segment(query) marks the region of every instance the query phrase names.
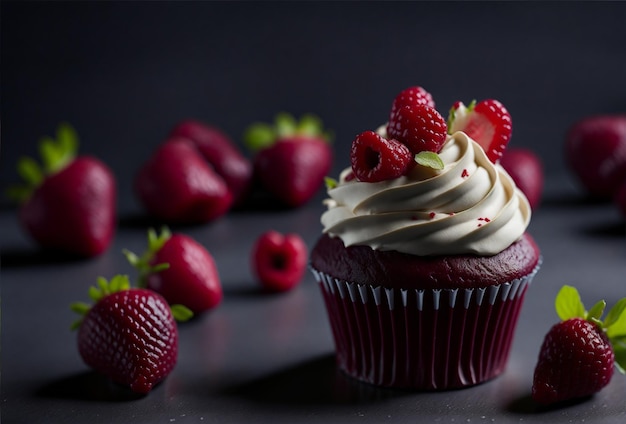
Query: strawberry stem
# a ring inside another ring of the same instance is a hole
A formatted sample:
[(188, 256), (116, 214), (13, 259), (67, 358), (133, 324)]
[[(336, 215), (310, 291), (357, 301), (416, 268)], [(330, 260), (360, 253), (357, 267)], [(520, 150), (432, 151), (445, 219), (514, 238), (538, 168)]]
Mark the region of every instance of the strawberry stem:
[(576, 288), (566, 285), (560, 289), (555, 301), (555, 306), (558, 316), (564, 321), (574, 318), (582, 318), (597, 325), (600, 330), (605, 332), (614, 351), (616, 368), (622, 373), (626, 375), (626, 298), (620, 299), (608, 312), (604, 321), (601, 318), (606, 307), (606, 302), (602, 300), (596, 303), (589, 311), (585, 310), (584, 305)]
[(56, 132), (56, 138), (45, 136), (40, 139), (39, 144), (39, 152), (42, 163), (41, 167), (33, 158), (25, 157), (20, 158), (17, 163), (17, 172), (24, 182), (8, 188), (6, 192), (7, 196), (18, 202), (23, 202), (27, 200), (35, 189), (44, 181), (45, 177), (56, 173), (64, 168), (75, 159), (78, 149), (78, 137), (76, 132), (70, 124), (62, 122), (58, 126)]
[(319, 138), (329, 142), (333, 137), (331, 131), (323, 131), (323, 124), (320, 118), (312, 114), (305, 114), (298, 120), (291, 114), (285, 112), (281, 112), (276, 115), (273, 124), (258, 122), (251, 124), (244, 133), (243, 138), (245, 144), (253, 153), (264, 149), (276, 143), (278, 140), (293, 137)]
[(147, 278), (150, 274), (159, 272), (169, 268), (169, 263), (161, 263), (152, 265), (151, 263), (155, 255), (171, 237), (171, 231), (166, 227), (162, 227), (160, 236), (152, 227), (147, 231), (148, 247), (146, 251), (140, 256), (127, 249), (123, 249), (122, 252), (126, 257), (130, 264), (139, 271), (138, 285), (143, 288), (147, 288)]

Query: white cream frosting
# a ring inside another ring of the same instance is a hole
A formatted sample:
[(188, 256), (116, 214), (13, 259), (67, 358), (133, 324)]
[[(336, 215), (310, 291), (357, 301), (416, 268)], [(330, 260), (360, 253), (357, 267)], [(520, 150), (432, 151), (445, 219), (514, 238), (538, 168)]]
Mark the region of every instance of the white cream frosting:
[(392, 250), (421, 256), (434, 255), (473, 254), (487, 256), (499, 253), (521, 237), (530, 223), (531, 211), (528, 201), (504, 169), (487, 158), (481, 146), (460, 130), (449, 136), (439, 154), (445, 166), (439, 171), (418, 165), (406, 176), (375, 183), (361, 182), (355, 179), (346, 179), (352, 172), (350, 167), (344, 170), (336, 187), (328, 191), (329, 198), (324, 201), (327, 207), (321, 218), (325, 233), (340, 237), (346, 246), (355, 245), (367, 245), (376, 250)]

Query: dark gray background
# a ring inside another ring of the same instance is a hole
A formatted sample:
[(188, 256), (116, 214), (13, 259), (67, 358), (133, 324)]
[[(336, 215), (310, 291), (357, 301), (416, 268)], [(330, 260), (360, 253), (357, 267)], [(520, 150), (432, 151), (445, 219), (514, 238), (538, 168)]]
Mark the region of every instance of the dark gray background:
[[(626, 111), (626, 3), (618, 2), (313, 2), (309, 3), (185, 2), (1, 2), (1, 65), (2, 137), (0, 175), (2, 186), (17, 179), (13, 165), (19, 156), (35, 154), (38, 137), (53, 133), (59, 121), (68, 120), (79, 130), (83, 152), (98, 156), (113, 169), (118, 180), (120, 223), (113, 245), (103, 256), (85, 261), (69, 261), (42, 255), (19, 229), (13, 208), (3, 199), (0, 221), (2, 328), (2, 377), (1, 413), (5, 423), (214, 422), (565, 422), (575, 421), (615, 423), (626, 420), (626, 378), (618, 374), (604, 391), (584, 402), (552, 410), (538, 409), (529, 399), (532, 371), (543, 335), (557, 319), (551, 302), (562, 283), (578, 286), (588, 307), (602, 297), (611, 305), (626, 294), (626, 250), (624, 221), (610, 204), (589, 203), (563, 161), (563, 137), (570, 124), (584, 115)], [(430, 90), (444, 115), (453, 101), (496, 97), (506, 104), (514, 119), (513, 146), (532, 147), (542, 158), (547, 176), (545, 197), (529, 228), (542, 249), (544, 264), (527, 296), (507, 371), (498, 379), (471, 389), (440, 393), (411, 393), (382, 390), (350, 381), (334, 371), (331, 335), (317, 288), (309, 275), (295, 291), (272, 297), (259, 292), (247, 265), (253, 239), (268, 228), (300, 233), (310, 248), (319, 234), (322, 193), (306, 207), (289, 211), (249, 211), (233, 213), (209, 225), (179, 228), (204, 244), (215, 257), (226, 295), (220, 308), (181, 327), (180, 363), (170, 377), (145, 398), (135, 399), (90, 373), (79, 358), (69, 326), (74, 318), (67, 305), (86, 298), (86, 288), (100, 275), (131, 272), (120, 249), (143, 250), (146, 226), (132, 217), (140, 211), (129, 185), (138, 167), (178, 120), (192, 116), (218, 125), (239, 143), (245, 126), (254, 121), (271, 119), (277, 111), (315, 112), (336, 132), (334, 173), (348, 164), (347, 153), (353, 135), (384, 122), (394, 94), (416, 83)]]
[(96, 155), (112, 167), (119, 179), (122, 208), (135, 206), (128, 182), (142, 161), (181, 118), (195, 117), (220, 126), (239, 144), (244, 128), (255, 120), (269, 120), (280, 110), (317, 113), (336, 134), (337, 166), (345, 165), (345, 154), (354, 135), (384, 122), (393, 96), (410, 85), (421, 85), (431, 91), (444, 117), (454, 101), (496, 97), (510, 109), (515, 127), (511, 145), (531, 147), (542, 156), (548, 175), (564, 173), (562, 150), (564, 132), (574, 121), (585, 115), (626, 110), (626, 28), (626, 5), (622, 2), (219, 2), (2, 2), (2, 151), (0, 180), (4, 184), (16, 180), (14, 165), (17, 156), (36, 153), (35, 145), (40, 136), (53, 133), (59, 121), (67, 120), (77, 128), (82, 141), (82, 152)]

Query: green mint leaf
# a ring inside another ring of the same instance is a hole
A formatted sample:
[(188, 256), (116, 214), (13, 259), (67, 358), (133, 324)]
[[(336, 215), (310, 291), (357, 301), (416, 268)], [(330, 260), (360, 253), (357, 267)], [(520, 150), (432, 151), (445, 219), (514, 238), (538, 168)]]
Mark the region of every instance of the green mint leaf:
[(151, 273), (157, 273), (164, 270), (169, 269), (170, 265), (169, 263), (160, 263), (151, 267), (150, 270)]
[(330, 190), (337, 187), (338, 183), (339, 182), (335, 179), (330, 177), (325, 177), (324, 180), (327, 190)]
[(429, 151), (422, 151), (415, 155), (415, 160), (419, 165), (437, 170), (442, 170), (445, 166), (439, 155), (437, 153)]
[(626, 297), (618, 301), (609, 311), (604, 322), (605, 328), (608, 328), (621, 321), (624, 326), (626, 331)]
[(600, 319), (602, 316), (604, 312), (606, 305), (606, 301), (602, 300), (598, 302), (586, 313), (586, 319), (591, 320), (596, 320), (601, 323)]
[(264, 123), (254, 123), (244, 133), (243, 137), (244, 143), (248, 149), (254, 152), (261, 150), (273, 144), (276, 139), (276, 131), (271, 125)]
[(621, 299), (612, 307), (604, 321), (604, 326), (607, 332), (607, 336), (611, 339), (619, 337), (626, 337), (626, 299)]
[(190, 309), (183, 305), (179, 304), (175, 304), (170, 306), (174, 319), (178, 322), (185, 322), (192, 318), (194, 314)]
[(555, 308), (558, 316), (564, 321), (573, 318), (583, 318), (585, 315), (585, 309), (577, 289), (571, 286), (564, 285), (557, 294), (555, 301)]
[(275, 125), (277, 137), (280, 138), (288, 137), (294, 135), (297, 131), (298, 125), (295, 118), (290, 114), (285, 112), (281, 112), (275, 116)]

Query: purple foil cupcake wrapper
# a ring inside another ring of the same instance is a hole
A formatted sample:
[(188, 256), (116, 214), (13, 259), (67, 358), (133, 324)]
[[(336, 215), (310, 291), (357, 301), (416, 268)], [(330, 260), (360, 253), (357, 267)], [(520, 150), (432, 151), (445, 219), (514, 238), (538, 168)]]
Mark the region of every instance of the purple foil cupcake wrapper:
[(499, 375), (505, 368), (518, 318), (526, 291), (539, 266), (528, 276), (505, 283), (484, 288), (452, 289), (398, 289), (342, 281), (314, 269), (312, 271), (322, 291), (336, 347), (337, 364), (347, 375), (375, 385), (423, 390), (442, 390), (475, 385)]

